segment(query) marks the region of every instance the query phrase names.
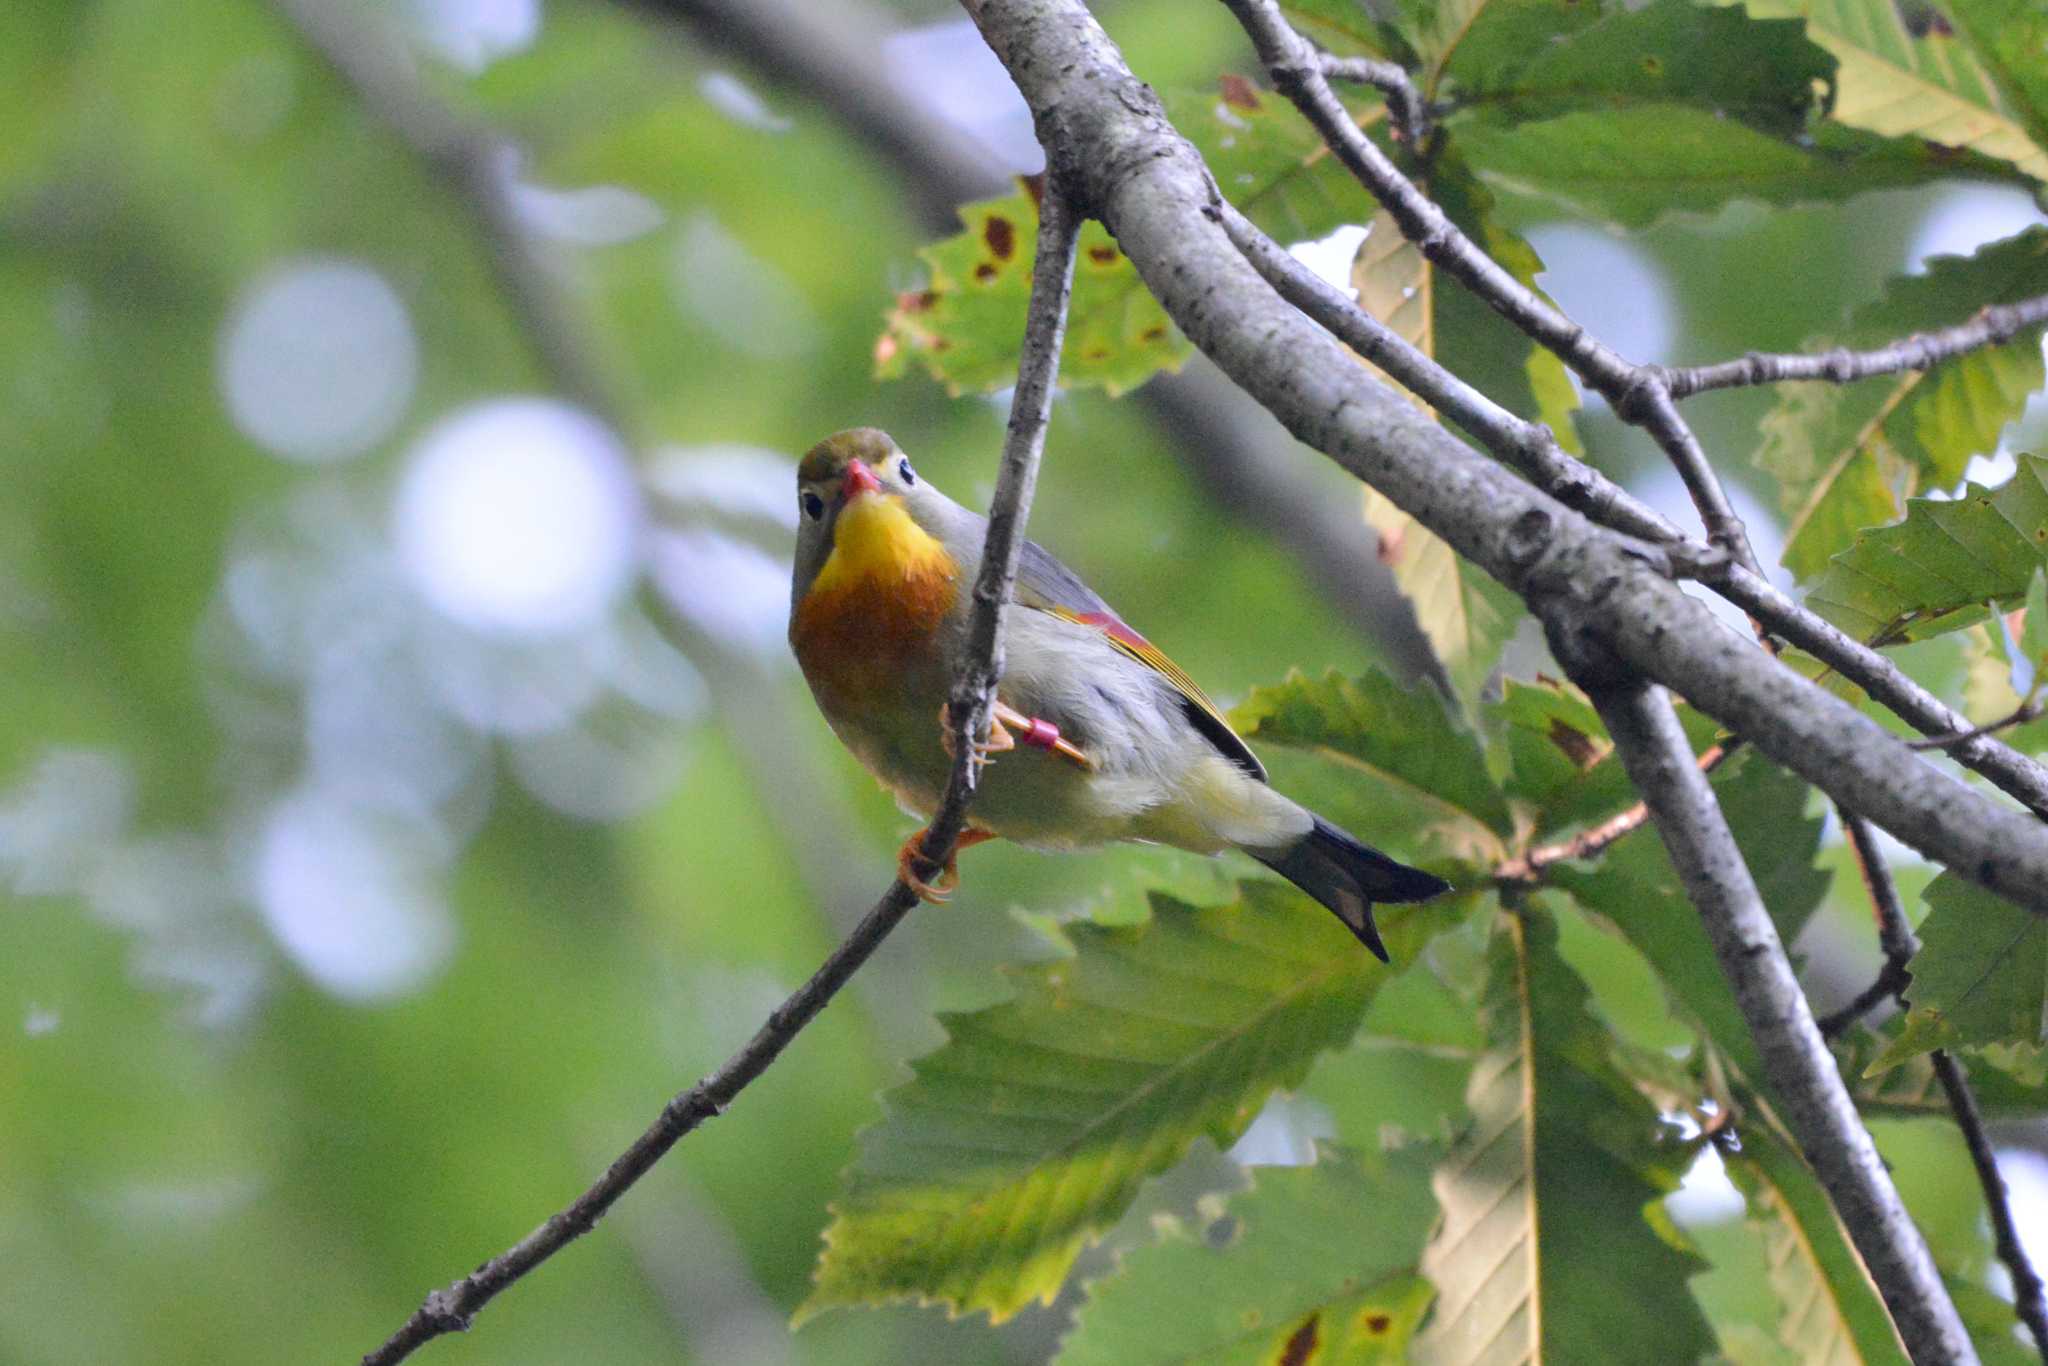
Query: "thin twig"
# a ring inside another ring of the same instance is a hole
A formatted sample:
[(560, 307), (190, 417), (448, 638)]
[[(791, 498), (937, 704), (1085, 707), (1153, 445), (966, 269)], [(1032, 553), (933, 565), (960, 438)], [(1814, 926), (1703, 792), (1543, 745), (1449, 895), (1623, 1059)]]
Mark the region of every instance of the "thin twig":
[(2030, 722), (2041, 715), (2044, 705), (2039, 697), (2030, 697), (2008, 715), (1984, 724), (1950, 734), (1929, 736), (1918, 740), (1908, 741), (1908, 747), (1916, 750), (1949, 749), (2003, 730)]
[(1711, 542), (1753, 570), (1757, 563), (1743, 526), (1697, 440), (1678, 411), (1657, 370), (1629, 362), (1513, 276), (1473, 242), (1361, 130), (1330, 89), (1319, 54), (1284, 18), (1275, 0), (1224, 0), (1246, 30), (1275, 84), (1307, 117), (1339, 160), (1382, 205), (1427, 259), (1462, 282), (1523, 332), (1554, 353), (1610, 402), (1621, 417), (1646, 429), (1671, 460), (1699, 512)]
[[(1539, 882), (1547, 869), (1558, 862), (1587, 860), (1597, 857), (1612, 845), (1641, 827), (1650, 817), (1646, 803), (1639, 802), (1604, 821), (1566, 839), (1535, 847), (1522, 856), (1502, 863), (1494, 869), (1496, 882), (1523, 885)], [(1700, 752), (1697, 761), (1702, 774), (1711, 774), (1743, 746), (1739, 737), (1731, 737)]]
[[(1997, 1164), (1980, 1109), (1962, 1066), (1947, 1050), (1934, 1050), (1930, 1057), (1953, 1116), (1971, 1154), (1993, 1228), (1995, 1249), (2013, 1279), (2016, 1315), (2027, 1328), (2041, 1354), (2048, 1360), (2048, 1295), (2016, 1233), (2008, 1191)], [(1893, 999), (1905, 1007), (1905, 993), (1912, 979), (1908, 965), (1920, 946), (1873, 830), (1866, 820), (1843, 809), (1844, 830), (1869, 895), (1879, 941), (1887, 963), (1875, 986), (1891, 982)]]
[(1430, 132), (1430, 113), (1427, 103), (1414, 86), (1407, 71), (1396, 63), (1362, 56), (1343, 57), (1327, 53), (1319, 53), (1323, 74), (1330, 79), (1371, 85), (1383, 92), (1397, 134), (1419, 155)]
[[(1050, 405), (1064, 327), (1078, 225), (1068, 198), (1056, 185), (1046, 186), (1018, 384), (990, 513), (988, 534), (973, 592), (968, 650), (950, 698), (956, 757), (945, 793), (919, 848), (934, 873), (950, 857), (975, 790), (976, 740), (985, 735), (1001, 665), (1001, 614), (1014, 582)], [(391, 1366), (434, 1337), (466, 1329), (490, 1300), (593, 1226), (676, 1142), (719, 1113), (775, 1060), (917, 904), (917, 895), (899, 877), (815, 974), (768, 1017), (752, 1038), (713, 1074), (668, 1102), (655, 1122), (583, 1194), (516, 1245), (448, 1287), (436, 1290), (390, 1339), (363, 1358), (364, 1366)]]
[(2036, 816), (2048, 821), (2048, 768), (1986, 734), (1962, 734), (1972, 729), (1967, 719), (1913, 680), (1889, 658), (1808, 611), (1757, 574), (1731, 564), (1724, 574), (1707, 579), (1713, 588), (1795, 646), (1821, 660), (1925, 735), (1950, 737), (1943, 746), (1952, 757), (2028, 807)]
[(2039, 1354), (2048, 1361), (2048, 1294), (2019, 1237), (2011, 1207), (2010, 1192), (1999, 1169), (1980, 1109), (1960, 1062), (1946, 1050), (1934, 1050), (1931, 1060), (1952, 1112), (1969, 1149), (1984, 1194), (1996, 1253), (2012, 1277), (2017, 1318), (2025, 1325)]
[(1822, 381), (1844, 384), (1870, 377), (1912, 370), (1922, 371), (1971, 351), (2012, 341), (2025, 331), (2048, 324), (2048, 295), (2009, 304), (1984, 306), (1971, 320), (1948, 328), (1912, 335), (1864, 352), (1838, 349), (1816, 354), (1775, 354), (1752, 352), (1740, 358), (1709, 365), (1660, 368), (1660, 375), (1671, 397), (1679, 399), (1710, 390), (1791, 381)]
[(1818, 1019), (1818, 1026), (1823, 1036), (1831, 1041), (1838, 1038), (1880, 1005), (1892, 1001), (1910, 984), (1911, 976), (1902, 964), (1888, 959), (1881, 968), (1876, 978), (1846, 1005)]
[(1919, 1230), (1907, 1213), (1811, 1014), (1780, 937), (1705, 778), (1698, 770), (1669, 701), (1661, 689), (1625, 683), (1610, 687), (1595, 675), (1587, 685), (1635, 785), (1644, 797), (1689, 898), (1695, 905), (1762, 1057), (1769, 1089), (1882, 1295), (1911, 1358), (1919, 1362), (1974, 1362), (1975, 1353)]

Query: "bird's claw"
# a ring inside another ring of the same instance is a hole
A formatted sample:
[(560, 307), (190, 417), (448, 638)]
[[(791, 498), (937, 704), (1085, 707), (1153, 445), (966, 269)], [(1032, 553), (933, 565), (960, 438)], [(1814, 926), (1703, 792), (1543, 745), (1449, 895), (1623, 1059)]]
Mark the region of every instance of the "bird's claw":
[(992, 831), (969, 827), (956, 838), (953, 852), (937, 871), (937, 876), (928, 881), (917, 872), (918, 866), (933, 867), (924, 852), (923, 843), (928, 831), (920, 830), (912, 834), (899, 849), (897, 868), (899, 879), (924, 902), (935, 905), (944, 904), (959, 884), (957, 857), (960, 851), (996, 837)]
[[(1013, 717), (1018, 714), (1000, 703), (996, 702), (986, 738), (974, 745), (974, 760), (977, 770), (991, 763), (993, 755), (1016, 748), (1015, 736), (1004, 725), (1003, 714), (1007, 713)], [(939, 715), (942, 746), (949, 758), (957, 756), (957, 747), (954, 737), (949, 704), (942, 704)]]

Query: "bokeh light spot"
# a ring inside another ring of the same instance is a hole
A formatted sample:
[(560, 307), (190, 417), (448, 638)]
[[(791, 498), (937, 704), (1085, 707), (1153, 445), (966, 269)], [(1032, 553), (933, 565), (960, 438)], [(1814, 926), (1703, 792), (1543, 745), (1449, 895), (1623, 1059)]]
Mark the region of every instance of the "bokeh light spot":
[(405, 411), (418, 377), (417, 343), (404, 304), (378, 273), (359, 263), (311, 257), (278, 268), (249, 286), (224, 326), (217, 359), (221, 392), (235, 424), (252, 440), (286, 459), (314, 464), (360, 455), (388, 434)]
[(589, 624), (607, 611), (622, 590), (637, 554), (642, 514), (625, 454), (608, 428), (576, 409), (552, 400), (521, 398), (487, 402), (450, 417), (422, 438), (397, 494), (394, 537), (401, 564), (430, 605), (479, 632), (504, 635), (551, 635)]

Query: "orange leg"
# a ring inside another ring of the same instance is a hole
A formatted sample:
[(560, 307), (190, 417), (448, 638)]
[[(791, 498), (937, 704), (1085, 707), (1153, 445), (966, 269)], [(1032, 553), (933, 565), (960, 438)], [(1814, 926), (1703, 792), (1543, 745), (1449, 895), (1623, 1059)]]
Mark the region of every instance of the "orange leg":
[[(977, 746), (976, 763), (986, 765), (994, 754), (1013, 750), (1019, 743), (1059, 754), (1085, 770), (1092, 769), (1093, 763), (1086, 753), (1062, 737), (1058, 727), (1049, 722), (1028, 716), (998, 699), (993, 705), (987, 742)], [(943, 703), (939, 713), (942, 745), (949, 756), (955, 753), (949, 707)]]
[(943, 904), (957, 887), (959, 878), (957, 856), (960, 851), (998, 837), (992, 831), (968, 826), (956, 839), (953, 854), (931, 882), (926, 881), (915, 871), (918, 865), (930, 866), (921, 848), (927, 830), (920, 830), (912, 834), (899, 849), (897, 865), (898, 877), (924, 901), (930, 904)]

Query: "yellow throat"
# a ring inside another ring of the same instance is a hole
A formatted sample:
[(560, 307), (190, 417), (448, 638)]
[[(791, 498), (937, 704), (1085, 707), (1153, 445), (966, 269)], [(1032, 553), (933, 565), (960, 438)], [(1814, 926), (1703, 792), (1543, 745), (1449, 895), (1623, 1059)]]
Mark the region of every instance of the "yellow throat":
[(956, 566), (944, 546), (915, 523), (898, 497), (871, 493), (858, 498), (842, 510), (837, 523), (833, 548), (813, 583), (810, 593), (829, 595), (848, 590), (863, 581), (934, 577), (952, 578)]

